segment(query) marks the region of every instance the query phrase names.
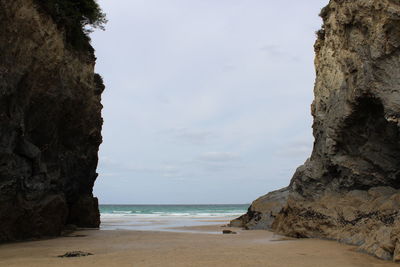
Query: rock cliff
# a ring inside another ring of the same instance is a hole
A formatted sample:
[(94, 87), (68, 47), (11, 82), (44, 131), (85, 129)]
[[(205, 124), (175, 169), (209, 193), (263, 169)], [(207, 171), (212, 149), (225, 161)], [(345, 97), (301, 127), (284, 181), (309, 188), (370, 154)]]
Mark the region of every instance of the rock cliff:
[(316, 57), (315, 62), (317, 76), (314, 91), (315, 99), (311, 108), (314, 119), (313, 132), (315, 139), (312, 155), (295, 173), (287, 189), (273, 192), (255, 201), (247, 214), (232, 222), (233, 225), (255, 228), (271, 228), (277, 232), (296, 237), (313, 237), (333, 239), (360, 246), (360, 250), (384, 259), (400, 260), (400, 100), (400, 2), (393, 0), (333, 0), (322, 10), (323, 26), (317, 34), (318, 38), (315, 44)]
[(102, 123), (100, 98), (104, 87), (100, 76), (94, 74), (95, 57), (88, 51), (77, 51), (66, 44), (64, 30), (53, 22), (51, 17), (38, 7), (35, 0), (0, 0), (0, 184), (0, 242), (59, 235), (67, 224), (72, 224), (82, 227), (99, 227), (99, 215), (97, 199), (93, 197), (92, 190), (96, 177), (97, 158), (98, 147), (102, 141), (101, 134)]

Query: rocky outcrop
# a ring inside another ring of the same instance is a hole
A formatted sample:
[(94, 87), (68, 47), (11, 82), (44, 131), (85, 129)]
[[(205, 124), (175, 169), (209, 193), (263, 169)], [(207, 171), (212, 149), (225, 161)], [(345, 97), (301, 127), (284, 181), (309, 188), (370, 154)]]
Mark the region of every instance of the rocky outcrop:
[(99, 76), (94, 75), (95, 60), (91, 52), (77, 51), (67, 46), (62, 29), (53, 22), (52, 18), (40, 9), (33, 0), (0, 0), (0, 183), (0, 242), (59, 235), (66, 224), (72, 224), (82, 227), (99, 227), (99, 214), (97, 200), (92, 194), (92, 188), (96, 178), (97, 154), (101, 140), (101, 129), (102, 123), (100, 97), (104, 87)]
[(271, 229), (272, 224), (274, 220), (281, 210), (286, 203), (288, 198), (289, 192), (288, 188), (282, 188), (284, 189), (274, 191), (267, 194), (255, 200), (249, 208), (247, 213), (234, 220), (230, 222), (230, 227), (241, 227), (254, 230), (257, 229)]
[[(360, 250), (384, 259), (400, 260), (400, 111), (400, 2), (391, 0), (331, 0), (321, 13), (324, 23), (315, 45), (316, 58), (315, 63), (317, 76), (314, 91), (315, 99), (312, 105), (314, 144), (312, 155), (295, 173), (288, 188), (289, 192), (286, 203), (282, 205), (271, 226), (277, 232), (296, 237), (315, 237), (333, 239), (360, 246)], [(247, 221), (256, 221), (249, 212)], [(261, 224), (270, 225), (269, 220), (260, 220)], [(264, 208), (263, 214), (270, 213), (270, 208)], [(255, 211), (256, 201), (250, 209)]]

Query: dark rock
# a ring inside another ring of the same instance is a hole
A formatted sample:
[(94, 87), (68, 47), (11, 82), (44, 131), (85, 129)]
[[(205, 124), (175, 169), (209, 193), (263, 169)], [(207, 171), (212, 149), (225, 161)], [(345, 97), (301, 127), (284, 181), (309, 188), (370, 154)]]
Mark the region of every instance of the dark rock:
[(70, 224), (66, 225), (65, 225), (62, 231), (61, 235), (64, 236), (68, 236), (74, 232), (78, 229), (76, 225)]
[(273, 222), (278, 213), (282, 210), (283, 207), (286, 203), (289, 193), (288, 188), (284, 188), (279, 190), (271, 192), (266, 195), (259, 198), (253, 202), (249, 208), (247, 213), (234, 220), (230, 222), (229, 226), (234, 227), (242, 227), (247, 230), (252, 229), (270, 229)]
[(0, 242), (60, 235), (66, 224), (73, 224), (79, 227), (99, 227), (99, 216), (97, 199), (92, 196), (92, 188), (97, 175), (98, 147), (102, 141), (101, 134), (102, 125), (100, 95), (104, 88), (99, 77), (94, 74), (94, 66), (95, 62), (90, 52), (72, 50), (65, 42), (64, 33), (44, 12), (39, 12), (34, 0), (0, 0), (0, 183)]
[(223, 230), (222, 233), (225, 234), (238, 234), (236, 232), (229, 230)]
[(61, 258), (68, 257), (80, 257), (92, 255), (94, 254), (86, 252), (78, 251), (70, 251), (72, 252), (68, 252), (62, 255), (56, 256), (59, 257), (63, 257)]

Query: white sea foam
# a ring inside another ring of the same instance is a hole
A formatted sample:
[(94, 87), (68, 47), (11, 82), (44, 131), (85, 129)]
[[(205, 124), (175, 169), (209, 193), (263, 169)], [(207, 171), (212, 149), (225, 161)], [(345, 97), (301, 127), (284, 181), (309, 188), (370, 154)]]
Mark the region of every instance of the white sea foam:
[(138, 214), (126, 212), (122, 213), (101, 213), (101, 217), (104, 218), (121, 218), (125, 217), (146, 218), (169, 218), (167, 217), (176, 218), (206, 218), (227, 217), (225, 218), (232, 217), (237, 217), (243, 214), (244, 213), (177, 213), (155, 212), (151, 214)]
[(130, 214), (133, 212), (131, 211), (123, 211), (113, 210), (112, 213), (115, 214)]

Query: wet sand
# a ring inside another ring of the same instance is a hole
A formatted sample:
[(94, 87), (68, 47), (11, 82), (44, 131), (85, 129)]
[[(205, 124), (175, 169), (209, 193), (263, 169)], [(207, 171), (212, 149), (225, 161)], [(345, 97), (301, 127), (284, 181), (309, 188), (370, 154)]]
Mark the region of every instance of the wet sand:
[[(171, 227), (170, 231), (188, 231), (186, 232), (147, 231), (123, 230), (93, 230), (77, 231), (69, 237), (64, 237), (47, 240), (8, 244), (0, 246), (0, 266), (22, 266), (26, 267), (47, 266), (145, 266), (277, 266), (305, 266), (309, 267), (314, 266), (323, 267), (336, 266), (399, 266), (396, 264), (380, 260), (368, 255), (357, 252), (355, 247), (341, 244), (337, 242), (311, 239), (293, 240), (280, 237), (268, 231), (248, 231), (235, 228), (222, 227), (220, 225), (214, 225), (179, 227)], [(76, 258), (60, 258), (56, 256), (75, 250), (93, 253), (94, 255)], [(222, 234), (222, 229), (229, 229), (237, 232), (237, 234)]]
[[(220, 232), (225, 228), (218, 226), (197, 226), (191, 228), (195, 233), (158, 232), (154, 231), (95, 230), (79, 231), (73, 235), (85, 235), (78, 237), (65, 237), (47, 240), (9, 244), (0, 246), (0, 266), (97, 266), (229, 266), (347, 266), (399, 266), (396, 264), (376, 259), (374, 257), (356, 252), (356, 248), (331, 241), (315, 240), (311, 239), (279, 241), (280, 237), (268, 231), (245, 231), (232, 228), (239, 233), (235, 235), (212, 234), (202, 233), (211, 231)], [(73, 250), (79, 250), (92, 253), (95, 255), (76, 258), (58, 258), (57, 256)]]

